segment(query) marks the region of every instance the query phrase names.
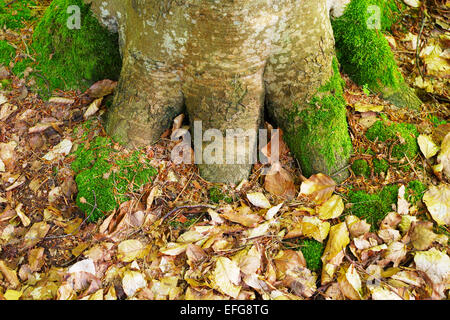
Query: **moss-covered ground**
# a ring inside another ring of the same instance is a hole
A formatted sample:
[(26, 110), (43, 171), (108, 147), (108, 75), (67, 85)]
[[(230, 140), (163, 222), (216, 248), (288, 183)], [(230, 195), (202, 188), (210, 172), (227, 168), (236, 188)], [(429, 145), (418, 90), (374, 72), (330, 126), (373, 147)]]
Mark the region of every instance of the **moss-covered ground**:
[[(144, 185), (151, 182), (153, 177), (158, 171), (151, 166), (143, 153), (136, 151), (126, 156), (117, 153), (112, 147), (112, 140), (107, 137), (97, 137), (89, 143), (88, 142), (79, 144), (74, 154), (74, 160), (71, 165), (76, 174), (75, 180), (78, 188), (77, 203), (79, 207), (86, 215), (89, 221), (95, 221), (117, 208), (122, 203), (129, 199), (128, 194), (138, 191)], [(89, 124), (84, 124), (85, 129), (89, 129)]]

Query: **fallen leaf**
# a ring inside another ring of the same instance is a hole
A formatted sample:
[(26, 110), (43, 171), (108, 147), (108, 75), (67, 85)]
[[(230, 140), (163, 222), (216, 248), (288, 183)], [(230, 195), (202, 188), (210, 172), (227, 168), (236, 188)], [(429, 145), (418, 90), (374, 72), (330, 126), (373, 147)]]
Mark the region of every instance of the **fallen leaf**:
[(329, 199), (334, 191), (336, 187), (336, 182), (331, 178), (324, 174), (320, 173), (310, 177), (310, 178), (304, 181), (301, 186), (300, 194), (309, 195), (316, 203), (321, 203)]
[(448, 133), (445, 137), (441, 145), (441, 150), (437, 158), (438, 163), (442, 165), (442, 170), (450, 180), (450, 133)]
[(98, 99), (96, 98), (101, 98), (110, 94), (113, 93), (117, 85), (117, 83), (118, 82), (107, 79), (96, 82), (86, 91), (86, 94), (93, 98)]
[(0, 273), (2, 273), (7, 282), (10, 284), (11, 288), (15, 289), (16, 288), (18, 287), (20, 283), (15, 270), (10, 269), (5, 263), (4, 261), (0, 260)]
[(431, 158), (439, 152), (439, 148), (433, 141), (432, 137), (429, 135), (420, 135), (417, 139), (417, 141), (421, 151), (425, 157), (427, 159)]
[(331, 281), (333, 277), (335, 272), (341, 263), (344, 256), (344, 251), (346, 247), (350, 242), (348, 229), (345, 222), (343, 222), (338, 224), (331, 227), (329, 234), (329, 238), (326, 245), (324, 252), (321, 259), (323, 263), (322, 276), (321, 283), (325, 284)]
[(282, 197), (290, 200), (294, 198), (296, 193), (294, 181), (290, 173), (282, 167), (279, 162), (272, 164), (272, 165), (270, 170), (265, 177), (264, 187), (266, 191), (274, 195)]
[(325, 220), (338, 218), (344, 211), (344, 203), (342, 199), (339, 195), (334, 195), (324, 203), (318, 208), (318, 214), (319, 218)]
[(266, 197), (260, 192), (253, 192), (255, 193), (251, 193), (247, 194), (247, 198), (251, 204), (257, 207), (268, 209), (272, 207), (270, 203)]
[(49, 152), (42, 158), (48, 161), (51, 161), (55, 159), (60, 155), (65, 155), (69, 154), (72, 148), (72, 143), (69, 139), (64, 139)]
[(360, 112), (366, 112), (370, 111), (375, 112), (379, 112), (383, 111), (384, 107), (383, 105), (374, 105), (362, 103), (357, 102), (357, 103), (354, 104), (355, 111)]
[(423, 199), (431, 215), (436, 222), (440, 225), (450, 225), (450, 186), (445, 184), (441, 184), (438, 186), (431, 186), (428, 191), (425, 192)]
[(216, 262), (216, 266), (213, 273), (213, 278), (215, 283), (218, 287), (219, 291), (232, 297), (235, 298), (239, 295), (241, 288), (239, 284), (241, 280), (240, 273), (240, 269), (235, 262), (225, 257), (219, 257)]
[(142, 258), (145, 253), (145, 248), (143, 244), (138, 240), (134, 239), (129, 239), (131, 240), (126, 240), (121, 242), (118, 246), (118, 259), (119, 259), (124, 262), (130, 262), (136, 259), (141, 258)]
[(91, 103), (88, 108), (83, 115), (84, 119), (87, 119), (96, 113), (99, 109), (103, 100), (103, 98), (98, 98)]
[(323, 221), (316, 217), (304, 216), (300, 224), (301, 226), (301, 231), (304, 236), (313, 238), (321, 243), (327, 237), (330, 229), (330, 223), (326, 221)]
[(141, 272), (126, 270), (122, 279), (122, 286), (125, 293), (128, 297), (132, 296), (139, 290), (146, 287), (147, 286), (147, 282)]
[(342, 270), (341, 274), (338, 278), (338, 281), (341, 292), (349, 299), (354, 300), (362, 300), (362, 286), (361, 279), (355, 268), (352, 263), (347, 269)]

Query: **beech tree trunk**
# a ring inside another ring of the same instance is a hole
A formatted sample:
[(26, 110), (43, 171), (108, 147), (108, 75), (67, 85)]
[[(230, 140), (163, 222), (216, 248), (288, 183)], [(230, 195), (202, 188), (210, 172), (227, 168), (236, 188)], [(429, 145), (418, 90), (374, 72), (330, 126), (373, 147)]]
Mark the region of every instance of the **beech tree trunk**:
[[(112, 108), (109, 112), (106, 128), (114, 139), (131, 146), (139, 146), (154, 143), (171, 124), (174, 117), (183, 112), (185, 105), (191, 123), (201, 119), (203, 131), (212, 128), (218, 129), (225, 135), (226, 130), (240, 128), (251, 133), (247, 144), (250, 148), (257, 142), (257, 131), (262, 124), (265, 105), (269, 114), (284, 131), (291, 150), (299, 160), (305, 175), (321, 172), (331, 174), (341, 171), (338, 181), (346, 177), (346, 171), (339, 170), (347, 166), (351, 147), (345, 116), (345, 105), (339, 105), (340, 110), (333, 119), (317, 123), (316, 132), (298, 130), (306, 125), (301, 116), (305, 110), (315, 113), (320, 107), (309, 102), (333, 76), (334, 40), (329, 15), (331, 0), (172, 0), (90, 0), (93, 11), (101, 22), (112, 31), (118, 32), (123, 64), (120, 80)], [(199, 165), (200, 173), (205, 179), (215, 182), (236, 183), (249, 176), (252, 164), (207, 164), (207, 159), (203, 159)], [(317, 142), (317, 131), (320, 137)]]

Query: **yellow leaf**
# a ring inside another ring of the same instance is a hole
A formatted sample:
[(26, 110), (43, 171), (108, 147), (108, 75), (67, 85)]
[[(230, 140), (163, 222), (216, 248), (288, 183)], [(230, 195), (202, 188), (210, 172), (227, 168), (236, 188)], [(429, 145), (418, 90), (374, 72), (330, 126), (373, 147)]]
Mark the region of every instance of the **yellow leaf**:
[(319, 207), (318, 214), (319, 218), (324, 220), (337, 218), (338, 217), (343, 213), (344, 209), (344, 203), (342, 199), (339, 195), (333, 195), (332, 197)]
[(216, 262), (216, 267), (213, 274), (213, 278), (215, 283), (218, 287), (219, 291), (232, 297), (236, 299), (239, 294), (242, 286), (238, 286), (240, 282), (240, 269), (235, 262), (225, 257), (219, 257)]
[(376, 112), (381, 112), (384, 108), (384, 106), (380, 105), (375, 105), (360, 103), (355, 103), (354, 107), (356, 112), (367, 112), (371, 111)]
[(22, 296), (22, 292), (20, 291), (8, 289), (5, 293), (4, 296), (5, 299), (8, 300), (20, 300), (18, 299)]
[(307, 237), (311, 237), (320, 242), (322, 242), (328, 235), (330, 228), (330, 222), (323, 221), (316, 217), (304, 216), (301, 222), (301, 226), (302, 234)]
[(328, 241), (323, 254), (321, 258), (324, 266), (322, 272), (322, 284), (328, 283), (332, 278), (336, 270), (342, 261), (344, 256), (343, 254), (344, 250), (350, 241), (349, 234), (345, 221), (332, 227), (331, 227)]
[(160, 252), (166, 255), (173, 256), (179, 255), (180, 254), (186, 251), (186, 249), (189, 244), (187, 243), (184, 244), (176, 243), (171, 242), (166, 245), (166, 247), (161, 249)]
[(423, 199), (431, 215), (436, 222), (440, 225), (450, 225), (450, 186), (445, 184), (441, 184), (438, 186), (433, 186), (424, 194)]
[(445, 173), (448, 178), (450, 178), (450, 133), (447, 133), (443, 140), (442, 144), (441, 145), (441, 151), (437, 158), (438, 163), (443, 166), (441, 170)]
[(256, 193), (251, 193), (247, 194), (247, 197), (251, 204), (257, 207), (264, 208), (268, 209), (272, 207), (270, 203), (266, 197), (260, 192), (254, 192)]
[(325, 174), (320, 173), (310, 177), (310, 178), (306, 180), (301, 184), (301, 188), (300, 193), (306, 195), (310, 196), (316, 203), (321, 203), (329, 199), (336, 188), (336, 184), (334, 180)]
[(361, 300), (362, 296), (362, 285), (360, 277), (352, 263), (345, 272), (342, 272), (338, 279), (338, 281), (341, 291), (348, 299), (355, 300)]
[(145, 253), (145, 249), (143, 245), (139, 240), (131, 239), (130, 240), (126, 240), (121, 242), (118, 246), (118, 257), (121, 261), (126, 262), (130, 262), (136, 259), (141, 258), (142, 258)]
[(421, 152), (422, 152), (426, 159), (428, 159), (432, 157), (438, 153), (439, 149), (439, 148), (433, 141), (432, 137), (429, 135), (420, 135), (417, 139)]

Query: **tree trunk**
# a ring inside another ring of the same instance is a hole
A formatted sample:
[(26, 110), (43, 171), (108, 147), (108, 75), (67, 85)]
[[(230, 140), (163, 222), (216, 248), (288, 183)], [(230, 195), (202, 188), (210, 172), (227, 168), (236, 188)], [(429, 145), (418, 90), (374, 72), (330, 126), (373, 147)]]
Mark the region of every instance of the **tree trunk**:
[[(99, 20), (111, 30), (119, 32), (119, 40), (123, 61), (121, 76), (113, 107), (109, 112), (106, 128), (113, 138), (133, 147), (156, 142), (163, 131), (169, 127), (173, 118), (186, 107), (191, 124), (198, 120), (202, 121), (202, 132), (216, 128), (225, 136), (227, 129), (243, 129), (242, 138), (247, 137), (246, 160), (257, 141), (257, 130), (261, 125), (266, 104), (268, 113), (285, 132), (286, 139), (293, 153), (300, 162), (305, 175), (321, 172), (329, 174), (341, 171), (338, 181), (346, 177), (346, 171), (341, 170), (347, 164), (351, 151), (351, 144), (347, 129), (341, 83), (332, 79), (340, 79), (337, 69), (333, 70), (334, 40), (326, 0), (244, 0), (240, 1), (170, 0), (94, 0), (91, 7)], [(235, 146), (230, 150), (222, 150), (216, 150), (224, 164), (210, 163), (215, 153), (196, 158), (201, 174), (205, 179), (215, 182), (237, 183), (248, 176), (252, 165), (250, 161), (236, 164), (226, 164), (226, 153), (242, 151), (242, 146)], [(210, 143), (204, 141), (203, 146), (205, 150)]]

